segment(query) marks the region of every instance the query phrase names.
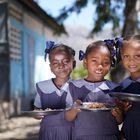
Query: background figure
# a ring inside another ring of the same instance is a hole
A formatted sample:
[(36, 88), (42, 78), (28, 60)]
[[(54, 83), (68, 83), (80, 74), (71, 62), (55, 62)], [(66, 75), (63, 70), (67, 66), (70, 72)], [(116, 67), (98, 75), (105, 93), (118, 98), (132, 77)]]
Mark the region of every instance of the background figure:
[[(114, 52), (114, 41), (113, 43), (111, 39), (106, 41), (97, 41), (90, 44), (89, 45), (86, 50), (85, 55), (83, 52), (82, 55), (84, 58), (83, 63), (88, 72), (88, 76), (84, 79), (73, 81), (70, 84), (70, 94), (71, 92), (73, 98), (73, 102), (79, 102), (79, 100), (83, 102), (96, 102), (108, 104), (113, 106), (116, 105), (115, 100), (111, 97), (110, 97), (108, 93), (114, 88), (118, 85), (112, 82), (105, 79), (104, 80), (104, 76), (109, 72), (112, 64), (114, 67), (114, 58), (116, 54)], [(119, 135), (118, 124), (122, 122), (122, 115), (120, 109), (116, 107), (110, 111), (95, 112), (81, 111), (79, 109), (73, 108), (70, 111), (66, 112), (65, 117), (68, 121), (75, 121), (75, 124), (73, 129), (74, 135), (74, 139), (79, 140), (117, 140), (119, 139)]]
[[(54, 42), (47, 42), (47, 47), (45, 51), (45, 58), (46, 60), (46, 55), (49, 54), (50, 66), (51, 70), (54, 74), (55, 76), (56, 77), (45, 81), (38, 82), (36, 85), (37, 93), (35, 98), (34, 107), (35, 105), (35, 110), (38, 109), (44, 110), (49, 108), (50, 109), (65, 109), (71, 100), (70, 96), (67, 92), (70, 79), (70, 75), (72, 71), (75, 66), (75, 59), (74, 61), (75, 52), (73, 49), (63, 44), (54, 44)], [(64, 112), (54, 115), (42, 116), (36, 119), (42, 119), (40, 129), (39, 136), (39, 140), (71, 140), (71, 135), (72, 137), (71, 131), (72, 123), (70, 122), (65, 121), (64, 116)]]
[[(130, 93), (135, 94), (140, 94), (140, 35), (132, 35), (134, 36), (129, 36), (125, 37), (122, 43), (123, 44), (121, 48), (120, 47), (122, 61), (125, 68), (130, 74), (130, 76), (121, 82), (120, 86), (118, 89), (122, 92)], [(123, 107), (125, 116), (123, 125), (122, 129), (123, 135), (124, 133), (124, 138), (126, 138), (126, 140), (140, 140), (140, 103), (138, 102), (132, 102), (134, 103), (127, 102), (123, 102)]]

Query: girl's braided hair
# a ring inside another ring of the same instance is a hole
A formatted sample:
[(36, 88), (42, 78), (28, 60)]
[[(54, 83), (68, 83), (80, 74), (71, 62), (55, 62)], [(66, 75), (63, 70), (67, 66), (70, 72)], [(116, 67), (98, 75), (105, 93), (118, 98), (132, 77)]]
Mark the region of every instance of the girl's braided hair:
[(45, 57), (44, 55), (45, 61), (46, 61), (47, 54), (49, 54), (49, 61), (51, 58), (51, 56), (54, 52), (55, 54), (56, 49), (58, 51), (62, 51), (66, 53), (68, 56), (73, 57), (75, 56), (75, 50), (68, 46), (64, 44), (55, 44), (55, 43), (51, 41), (47, 41), (49, 42), (46, 42)]
[(87, 57), (90, 52), (91, 52), (93, 48), (102, 46), (107, 48), (110, 52), (112, 61), (111, 64), (112, 68), (113, 67), (116, 65), (117, 59), (117, 50), (116, 45), (114, 40), (108, 39), (103, 41), (101, 40), (94, 42), (92, 42), (92, 43), (88, 45), (86, 50), (85, 53), (81, 50), (79, 52), (79, 60), (83, 60), (82, 59)]

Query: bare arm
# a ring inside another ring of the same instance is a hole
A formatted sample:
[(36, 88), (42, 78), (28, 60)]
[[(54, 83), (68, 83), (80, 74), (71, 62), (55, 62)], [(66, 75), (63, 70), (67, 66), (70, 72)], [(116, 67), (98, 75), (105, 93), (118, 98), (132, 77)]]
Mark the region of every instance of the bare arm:
[(123, 111), (118, 107), (116, 107), (112, 109), (111, 112), (112, 114), (115, 118), (118, 124), (121, 124), (123, 121)]
[(71, 108), (70, 110), (65, 112), (65, 118), (67, 121), (71, 121), (75, 120), (76, 117), (78, 113), (79, 112), (82, 110), (75, 108)]

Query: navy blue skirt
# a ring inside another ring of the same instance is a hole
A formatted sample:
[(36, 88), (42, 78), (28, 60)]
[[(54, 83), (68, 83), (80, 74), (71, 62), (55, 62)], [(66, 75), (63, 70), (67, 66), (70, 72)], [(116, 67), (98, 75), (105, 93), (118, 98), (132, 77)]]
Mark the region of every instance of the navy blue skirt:
[(74, 123), (66, 121), (64, 118), (64, 113), (60, 113), (56, 115), (51, 115), (47, 116), (44, 118), (43, 119), (41, 123), (39, 134), (39, 140), (72, 140), (72, 124)]

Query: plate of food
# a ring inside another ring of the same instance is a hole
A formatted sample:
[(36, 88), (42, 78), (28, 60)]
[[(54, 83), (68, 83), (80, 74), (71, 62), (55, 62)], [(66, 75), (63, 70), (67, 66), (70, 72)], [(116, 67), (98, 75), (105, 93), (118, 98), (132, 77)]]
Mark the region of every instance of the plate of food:
[(56, 109), (50, 110), (52, 109), (48, 109), (44, 110), (40, 110), (26, 111), (22, 111), (20, 112), (24, 115), (31, 116), (40, 116), (53, 115), (57, 114), (65, 110), (63, 109)]
[(126, 101), (139, 102), (140, 102), (140, 94), (127, 93), (123, 92), (113, 92), (108, 94), (110, 94), (110, 96), (119, 98), (120, 99)]
[(112, 106), (104, 103), (94, 102), (83, 102), (82, 106), (80, 108), (81, 110), (88, 111), (96, 111), (94, 112), (101, 111), (110, 111), (112, 108)]

